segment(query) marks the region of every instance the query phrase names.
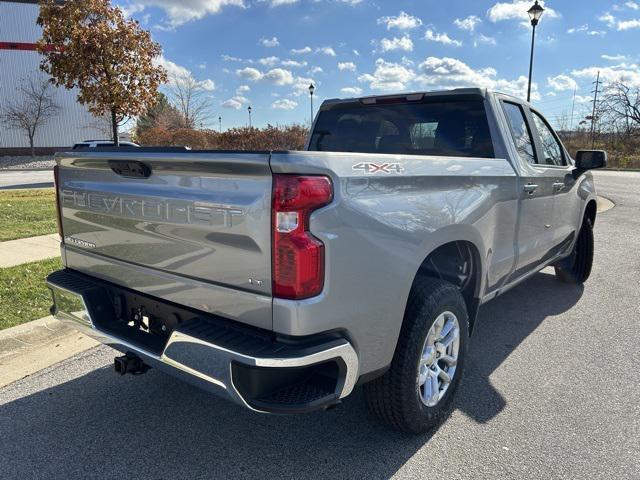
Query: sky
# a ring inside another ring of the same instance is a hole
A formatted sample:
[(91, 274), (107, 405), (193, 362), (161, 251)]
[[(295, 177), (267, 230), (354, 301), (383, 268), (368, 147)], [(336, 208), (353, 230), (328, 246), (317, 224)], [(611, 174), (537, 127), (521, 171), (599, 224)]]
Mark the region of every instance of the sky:
[[(310, 118), (309, 83), (315, 84), (314, 104), (316, 108), (325, 99), (479, 86), (526, 98), (531, 29), (526, 11), (534, 1), (377, 0), (115, 0), (127, 15), (139, 21), (164, 48), (159, 62), (171, 73), (191, 75), (212, 100), (211, 120), (204, 126), (217, 129), (219, 116), (224, 129), (248, 124), (247, 106), (252, 106), (252, 125), (308, 123)], [(536, 31), (532, 102), (557, 126), (562, 123), (577, 124), (588, 113), (596, 72), (605, 83), (620, 80), (640, 88), (640, 1), (580, 0), (551, 0), (539, 3), (546, 9)]]

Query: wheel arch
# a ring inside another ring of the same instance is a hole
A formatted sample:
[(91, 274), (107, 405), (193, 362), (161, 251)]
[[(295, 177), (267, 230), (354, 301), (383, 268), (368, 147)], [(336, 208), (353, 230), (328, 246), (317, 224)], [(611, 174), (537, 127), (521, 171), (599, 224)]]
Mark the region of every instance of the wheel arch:
[(464, 235), (457, 236), (455, 240), (451, 240), (452, 237), (448, 235), (448, 240), (440, 242), (432, 247), (423, 257), (414, 275), (407, 301), (408, 306), (417, 279), (425, 276), (437, 278), (450, 282), (459, 288), (465, 301), (469, 317), (470, 333), (473, 329), (480, 304), (481, 293), (484, 286), (484, 265), (483, 246), (480, 239)]

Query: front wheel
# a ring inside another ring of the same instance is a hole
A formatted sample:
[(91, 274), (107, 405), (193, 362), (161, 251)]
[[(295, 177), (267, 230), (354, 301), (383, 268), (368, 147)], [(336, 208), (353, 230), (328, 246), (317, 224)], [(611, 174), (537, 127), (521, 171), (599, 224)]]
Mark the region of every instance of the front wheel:
[(454, 394), (460, 381), (466, 355), (469, 331), (466, 305), (458, 288), (447, 282), (429, 277), (418, 279), (412, 290), (396, 350), (389, 370), (382, 376), (364, 386), (366, 400), (370, 411), (389, 425), (401, 431), (421, 433), (437, 425), (450, 411)]
[(594, 245), (593, 226), (590, 219), (585, 217), (573, 249), (570, 255), (559, 264), (554, 267), (557, 278), (564, 283), (578, 284), (582, 284), (589, 278), (592, 268), (594, 252)]

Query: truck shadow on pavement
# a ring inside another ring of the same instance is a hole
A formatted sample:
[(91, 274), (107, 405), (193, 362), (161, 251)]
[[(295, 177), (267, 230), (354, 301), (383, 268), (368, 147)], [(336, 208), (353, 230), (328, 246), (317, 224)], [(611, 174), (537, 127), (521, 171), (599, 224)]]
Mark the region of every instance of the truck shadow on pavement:
[[(120, 377), (103, 367), (75, 379), (12, 401), (0, 407), (0, 478), (163, 478), (389, 478), (432, 438), (433, 432), (420, 436), (408, 436), (388, 430), (367, 414), (361, 391), (357, 391), (337, 409), (300, 416), (270, 416), (255, 414), (156, 371), (137, 377)], [(512, 291), (484, 306), (472, 342), (467, 372), (458, 396), (456, 409), (477, 422), (487, 422), (501, 412), (507, 401), (491, 384), (489, 377), (504, 361), (544, 320), (570, 309), (582, 296), (581, 288), (560, 283), (547, 273), (539, 273)], [(103, 362), (107, 349), (102, 347), (88, 354)]]

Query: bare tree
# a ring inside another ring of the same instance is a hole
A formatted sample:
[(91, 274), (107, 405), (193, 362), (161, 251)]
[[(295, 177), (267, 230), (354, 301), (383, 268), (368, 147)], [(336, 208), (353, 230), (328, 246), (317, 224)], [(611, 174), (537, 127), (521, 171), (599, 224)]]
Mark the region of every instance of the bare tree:
[[(91, 121), (84, 125), (84, 129), (96, 130), (100, 131), (102, 138), (100, 139), (113, 139), (113, 128), (111, 115), (93, 116)], [(129, 123), (132, 119), (128, 117), (121, 118), (117, 117), (117, 127), (119, 132), (121, 132), (123, 127)]]
[(637, 87), (633, 88), (621, 82), (614, 82), (607, 87), (603, 96), (602, 102), (602, 110), (613, 130), (617, 131), (623, 134), (630, 135), (636, 133), (640, 128), (640, 88)]
[(13, 102), (9, 102), (0, 112), (0, 119), (9, 129), (22, 130), (27, 136), (29, 141), (31, 156), (35, 156), (34, 140), (36, 133), (40, 127), (44, 126), (48, 121), (59, 113), (60, 109), (59, 105), (55, 103), (54, 98), (55, 92), (50, 83), (46, 80), (39, 80), (31, 79), (26, 82), (23, 81)]
[(212, 101), (206, 89), (187, 72), (182, 74), (175, 74), (170, 76), (169, 89), (171, 99), (183, 118), (185, 128), (195, 128), (205, 121), (207, 117), (211, 114), (212, 105)]

